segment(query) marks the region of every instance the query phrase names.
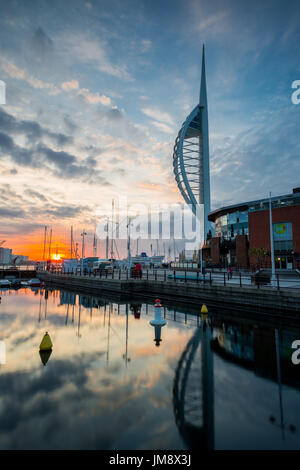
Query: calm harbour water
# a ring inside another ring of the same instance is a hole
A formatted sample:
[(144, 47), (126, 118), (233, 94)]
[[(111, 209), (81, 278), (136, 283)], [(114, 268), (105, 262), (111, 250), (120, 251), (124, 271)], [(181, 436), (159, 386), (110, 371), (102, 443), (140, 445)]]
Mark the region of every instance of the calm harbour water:
[[(15, 291), (1, 290), (0, 319), (0, 340), (5, 343), (6, 362), (0, 365), (0, 449), (184, 449), (204, 447), (219, 449), (300, 449), (300, 366), (291, 364), (292, 341), (300, 338), (300, 329), (288, 328), (277, 330), (267, 324), (228, 319), (220, 313), (204, 319), (189, 312), (166, 307), (161, 310), (168, 323), (158, 331), (148, 323), (154, 316), (154, 307), (133, 299), (128, 303), (111, 302), (102, 298), (57, 290), (22, 289)], [(50, 357), (40, 356), (39, 345), (47, 330), (54, 344)]]

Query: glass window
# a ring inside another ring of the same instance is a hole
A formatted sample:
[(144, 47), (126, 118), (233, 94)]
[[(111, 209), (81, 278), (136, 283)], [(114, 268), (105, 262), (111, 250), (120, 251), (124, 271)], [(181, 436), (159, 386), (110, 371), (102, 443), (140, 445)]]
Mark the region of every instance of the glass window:
[(227, 223), (227, 214), (221, 217), (221, 224), (222, 226), (227, 225), (228, 221)]
[(241, 212), (240, 212), (239, 216), (240, 222), (247, 222), (248, 224), (248, 211), (243, 211)]
[(232, 213), (228, 214), (228, 224), (232, 224), (236, 223), (237, 219), (238, 216), (239, 218), (239, 213), (237, 212)]
[(278, 251), (282, 251), (293, 250), (293, 242), (289, 240), (285, 240), (281, 241), (274, 241), (274, 250)]

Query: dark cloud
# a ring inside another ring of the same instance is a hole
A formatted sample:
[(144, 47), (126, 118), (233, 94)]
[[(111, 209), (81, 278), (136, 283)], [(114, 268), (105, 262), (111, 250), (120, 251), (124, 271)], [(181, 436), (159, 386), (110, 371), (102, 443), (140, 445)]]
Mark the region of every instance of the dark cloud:
[(30, 234), (36, 231), (41, 229), (43, 226), (43, 224), (33, 223), (15, 223), (12, 227), (12, 223), (7, 224), (1, 223), (0, 232), (1, 236), (20, 235), (21, 232), (24, 235)]
[(19, 209), (11, 209), (4, 207), (0, 207), (0, 217), (9, 217), (18, 218), (23, 217), (25, 216), (25, 212), (23, 210)]
[(97, 160), (94, 158), (90, 156), (91, 157), (87, 157), (85, 161), (87, 165), (91, 166), (96, 167), (97, 163)]
[(0, 110), (0, 127), (1, 131), (9, 134), (18, 135), (22, 134), (26, 136), (29, 143), (39, 141), (44, 138), (48, 138), (54, 143), (59, 146), (64, 146), (73, 142), (73, 137), (68, 136), (61, 133), (55, 133), (48, 130), (40, 126), (38, 122), (34, 121), (24, 120), (18, 120), (13, 116), (4, 111), (1, 107)]
[(14, 147), (14, 143), (12, 138), (7, 135), (0, 132), (0, 148), (4, 153), (5, 151), (10, 152)]
[(72, 218), (79, 215), (80, 214), (86, 210), (90, 209), (89, 208), (85, 206), (80, 206), (64, 205), (62, 206), (56, 206), (58, 207), (50, 206), (51, 207), (45, 209), (41, 209), (37, 211), (42, 215), (46, 214), (44, 215), (52, 216), (55, 218)]
[(59, 168), (63, 169), (68, 165), (74, 164), (76, 161), (76, 157), (66, 152), (62, 151), (55, 151), (48, 147), (43, 145), (44, 144), (39, 144), (37, 148), (38, 153), (43, 155), (49, 163), (53, 163)]
[(69, 115), (64, 115), (63, 117), (63, 121), (65, 126), (70, 133), (74, 133), (75, 131), (79, 129), (79, 126), (71, 119)]
[(29, 196), (46, 202), (47, 200), (47, 198), (42, 194), (38, 192), (31, 189), (26, 189), (23, 193)]
[(20, 195), (13, 189), (12, 188), (10, 184), (2, 184), (0, 188), (0, 199), (3, 201), (14, 201), (14, 203), (17, 203), (20, 199)]
[(88, 182), (92, 184), (100, 183), (107, 186), (111, 184), (101, 175), (101, 172), (95, 168), (97, 161), (93, 158), (89, 157), (81, 161), (76, 156), (64, 151), (55, 151), (43, 144), (39, 144), (31, 149), (26, 149), (16, 145), (10, 136), (0, 132), (0, 154), (4, 157), (9, 156), (13, 162), (18, 165), (34, 168), (38, 168), (50, 171), (56, 177), (64, 179), (78, 179), (84, 182)]
[(16, 145), (11, 137), (7, 135), (0, 131), (0, 155), (6, 156), (9, 155), (14, 163), (19, 165), (36, 167), (37, 162), (34, 161), (32, 157), (33, 157), (32, 152), (24, 148), (20, 147)]
[[(69, 143), (74, 139), (62, 134), (53, 133), (41, 127), (37, 122), (20, 120), (20, 121), (0, 108), (0, 153), (3, 156), (9, 156), (15, 164), (35, 168), (40, 168), (49, 170), (53, 175), (59, 178), (67, 178), (76, 179), (93, 184), (100, 183), (107, 186), (111, 184), (101, 175), (101, 172), (96, 168), (97, 164), (96, 159), (90, 156), (82, 160), (76, 156), (62, 150), (58, 151), (51, 148), (42, 142), (41, 139), (46, 136), (51, 137), (59, 147)], [(21, 147), (15, 144), (13, 139), (10, 134), (26, 134), (30, 148)]]
[(95, 159), (91, 157), (87, 157), (86, 159), (80, 161), (75, 156), (63, 151), (55, 151), (44, 145), (39, 145), (37, 149), (37, 154), (42, 156), (46, 163), (54, 164), (53, 174), (60, 178), (64, 178), (79, 179), (85, 182), (88, 182), (92, 184), (97, 183), (108, 185), (110, 184), (101, 176), (101, 172), (95, 168), (97, 163)]
[(108, 111), (107, 111), (106, 115), (105, 115), (108, 120), (113, 121), (118, 121), (122, 120), (124, 116), (123, 115), (121, 111), (120, 112), (117, 108), (113, 108)]

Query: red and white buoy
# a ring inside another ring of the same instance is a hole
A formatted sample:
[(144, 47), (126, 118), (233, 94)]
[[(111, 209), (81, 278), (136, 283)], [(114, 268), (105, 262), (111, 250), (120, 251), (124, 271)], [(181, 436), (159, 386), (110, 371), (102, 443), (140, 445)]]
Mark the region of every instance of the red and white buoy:
[(150, 324), (153, 326), (163, 326), (167, 323), (166, 322), (162, 317), (162, 315), (161, 308), (162, 306), (160, 302), (160, 299), (157, 299), (156, 298), (154, 308), (155, 306), (155, 315), (154, 319), (150, 321)]
[(155, 314), (154, 319), (150, 321), (151, 326), (153, 326), (155, 331), (155, 336), (154, 340), (156, 346), (160, 346), (161, 340), (162, 342), (161, 335), (161, 329), (166, 323), (165, 319), (162, 318), (161, 306), (160, 299), (156, 299), (154, 307), (155, 307)]

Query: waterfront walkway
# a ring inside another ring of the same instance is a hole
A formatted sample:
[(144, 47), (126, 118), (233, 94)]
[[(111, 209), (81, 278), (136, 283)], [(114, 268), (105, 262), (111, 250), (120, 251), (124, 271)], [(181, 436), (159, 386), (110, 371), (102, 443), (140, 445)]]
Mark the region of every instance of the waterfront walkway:
[[(127, 271), (116, 270), (111, 273), (104, 272), (97, 275), (91, 274), (57, 273), (39, 272), (38, 277), (45, 282), (74, 290), (99, 294), (108, 292), (122, 296), (143, 296), (153, 299), (153, 295), (193, 305), (198, 305), (203, 303), (216, 304), (221, 304), (228, 307), (243, 308), (262, 310), (267, 314), (274, 313), (291, 312), (300, 314), (300, 287), (297, 280), (294, 284), (290, 281), (288, 287), (281, 285), (281, 281), (275, 286), (257, 284), (251, 283), (250, 276), (235, 276), (230, 280), (225, 276), (207, 273), (204, 280), (200, 274), (183, 271), (176, 271), (175, 276), (172, 270), (144, 270), (142, 279), (129, 278)], [(284, 284), (288, 283), (285, 279)]]
[(288, 277), (282, 274), (276, 274), (276, 279), (274, 284), (262, 282), (263, 281), (255, 282), (254, 278), (254, 274), (244, 273), (240, 272), (234, 273), (230, 279), (227, 272), (218, 271), (216, 272), (207, 271), (203, 277), (200, 271), (162, 269), (145, 269), (142, 273), (142, 278), (130, 277), (128, 270), (116, 269), (112, 271), (106, 270), (96, 273), (86, 272), (85, 274), (78, 270), (77, 273), (59, 270), (54, 273), (58, 275), (75, 276), (81, 278), (88, 278), (112, 280), (157, 281), (172, 281), (178, 283), (183, 283), (190, 282), (201, 284), (229, 286), (244, 287), (258, 289), (258, 288), (271, 289), (295, 289), (300, 291), (300, 274)]

